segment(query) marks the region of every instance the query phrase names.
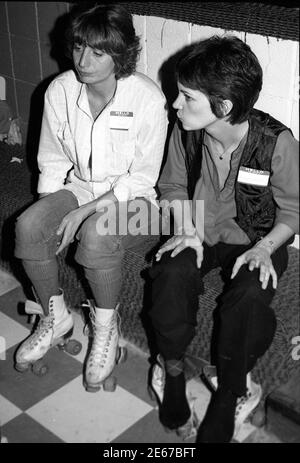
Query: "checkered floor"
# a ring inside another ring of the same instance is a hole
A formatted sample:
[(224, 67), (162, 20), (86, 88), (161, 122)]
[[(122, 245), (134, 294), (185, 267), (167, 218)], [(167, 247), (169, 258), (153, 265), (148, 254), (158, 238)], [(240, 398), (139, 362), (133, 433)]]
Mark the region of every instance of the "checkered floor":
[[(87, 393), (83, 386), (83, 364), (86, 356), (88, 339), (83, 333), (83, 323), (80, 316), (75, 314), (75, 331), (73, 337), (81, 342), (83, 346), (82, 352), (76, 358), (54, 348), (47, 353), (48, 375), (39, 378), (30, 371), (19, 373), (14, 368), (14, 354), (19, 343), (29, 334), (31, 326), (27, 323), (28, 317), (24, 315), (24, 306), (25, 296), (19, 283), (10, 275), (0, 269), (0, 422), (2, 434), (10, 443), (166, 443), (182, 444), (182, 440), (174, 433), (167, 433), (159, 423), (156, 403), (151, 401), (147, 392), (147, 380), (149, 365), (146, 355), (128, 344), (128, 360), (115, 368), (118, 384), (115, 392), (100, 391), (96, 393)], [(187, 386), (196, 398), (195, 407), (200, 418), (204, 415), (211, 394), (200, 381), (191, 380)], [(259, 431), (247, 422), (241, 431), (238, 441), (243, 442), (253, 442), (253, 436)], [(185, 443), (194, 443), (195, 438), (191, 438)], [(271, 441), (280, 442), (274, 435)]]

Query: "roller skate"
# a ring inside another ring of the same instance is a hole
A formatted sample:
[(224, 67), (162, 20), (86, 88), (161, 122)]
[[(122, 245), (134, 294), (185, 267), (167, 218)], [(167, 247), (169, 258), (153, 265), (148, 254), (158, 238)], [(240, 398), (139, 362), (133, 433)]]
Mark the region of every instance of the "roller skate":
[[(148, 387), (148, 392), (151, 399), (157, 401), (159, 406), (162, 404), (163, 400), (164, 389), (165, 383), (165, 371), (164, 362), (161, 356), (158, 354), (156, 364), (153, 366), (150, 385)], [(186, 440), (192, 437), (196, 436), (199, 423), (199, 421), (194, 409), (195, 402), (196, 398), (191, 396), (188, 392), (188, 397), (187, 397), (191, 413), (190, 417), (187, 422), (183, 425), (175, 429), (177, 435), (184, 440)], [(166, 432), (171, 432), (171, 429), (165, 428)]]
[(39, 303), (27, 300), (25, 304), (25, 312), (29, 315), (34, 316), (31, 319), (39, 315), (39, 320), (32, 334), (21, 344), (16, 353), (15, 369), (20, 372), (25, 372), (31, 367), (34, 374), (41, 376), (45, 375), (48, 371), (48, 366), (42, 359), (51, 347), (56, 346), (61, 349), (72, 355), (77, 355), (81, 350), (82, 344), (75, 340), (70, 340), (73, 330), (74, 321), (72, 316), (65, 304), (63, 294), (56, 296), (52, 296), (49, 301), (49, 311), (48, 315), (44, 315), (42, 307)]
[(111, 375), (116, 364), (125, 362), (127, 355), (127, 348), (119, 346), (118, 304), (114, 310), (110, 309), (97, 308), (92, 301), (88, 301), (88, 305), (90, 309), (90, 318), (92, 326), (92, 333), (93, 337), (92, 346), (86, 364), (85, 376), (84, 380), (85, 386), (87, 392), (98, 392), (102, 386), (105, 391), (113, 392), (116, 388), (117, 382), (116, 377)]
[[(247, 375), (246, 384), (247, 386), (246, 395), (238, 398), (235, 413), (235, 426), (233, 439), (236, 439), (244, 422), (250, 421), (255, 426), (260, 427), (264, 425), (265, 421), (265, 415), (263, 407), (260, 403), (262, 395), (262, 389), (260, 385), (254, 382), (251, 378), (251, 374), (250, 371)], [(211, 365), (206, 365), (203, 369), (203, 376), (211, 388), (215, 391), (218, 386), (216, 367)]]

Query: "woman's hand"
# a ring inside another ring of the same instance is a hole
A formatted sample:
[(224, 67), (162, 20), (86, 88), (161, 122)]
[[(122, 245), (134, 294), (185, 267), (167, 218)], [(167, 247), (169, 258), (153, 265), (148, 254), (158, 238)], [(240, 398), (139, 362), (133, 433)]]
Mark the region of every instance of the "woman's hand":
[(63, 219), (58, 228), (56, 233), (58, 237), (62, 237), (58, 248), (55, 255), (57, 255), (66, 247), (72, 242), (74, 241), (74, 237), (79, 227), (83, 221), (87, 216), (85, 209), (82, 206), (68, 213)]
[(182, 251), (188, 247), (189, 247), (195, 250), (197, 255), (197, 268), (200, 268), (202, 263), (203, 257), (203, 247), (199, 237), (196, 232), (192, 235), (186, 234), (174, 236), (168, 240), (165, 244), (163, 244), (156, 254), (156, 260), (159, 261), (162, 255), (167, 251), (173, 250), (170, 257), (174, 257)]
[(233, 279), (236, 275), (243, 264), (248, 264), (249, 269), (251, 272), (255, 268), (259, 268), (260, 270), (259, 280), (262, 284), (262, 289), (266, 289), (271, 275), (273, 282), (273, 288), (276, 289), (277, 287), (277, 275), (272, 262), (271, 257), (271, 251), (267, 247), (261, 246), (258, 244), (244, 253), (238, 257), (232, 270), (231, 279)]

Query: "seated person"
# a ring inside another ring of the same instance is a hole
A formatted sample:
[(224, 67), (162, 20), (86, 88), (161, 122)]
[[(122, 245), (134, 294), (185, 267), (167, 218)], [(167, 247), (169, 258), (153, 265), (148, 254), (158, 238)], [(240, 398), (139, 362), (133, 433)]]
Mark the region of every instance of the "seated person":
[(218, 386), (212, 397), (197, 436), (197, 442), (229, 442), (233, 436), (235, 411), (238, 398), (246, 394), (246, 377), (272, 342), (276, 327), (276, 319), (270, 304), (281, 276), (287, 267), (288, 256), (287, 245), (293, 241), (294, 234), (299, 232), (299, 164), (298, 143), (288, 128), (268, 114), (253, 108), (262, 87), (262, 70), (257, 58), (248, 45), (235, 36), (213, 37), (190, 45), (177, 63), (176, 72), (178, 96), (173, 105), (177, 112), (178, 119), (171, 136), (168, 155), (159, 183), (159, 188), (166, 207), (172, 203), (189, 204), (187, 208), (172, 207), (176, 233), (157, 251), (157, 263), (150, 269), (153, 281), (151, 317), (165, 372), (164, 392), (160, 410), (160, 421), (171, 430), (185, 425), (190, 418), (191, 412), (186, 395), (186, 385), (183, 367), (185, 352), (195, 333), (197, 325), (198, 296), (203, 276), (214, 267), (221, 266), (225, 284), (218, 310), (219, 322), (216, 342), (217, 358), (216, 363)]
[[(73, 319), (67, 308), (59, 285), (57, 255), (76, 238), (78, 242), (75, 258), (83, 267), (95, 300), (95, 306), (91, 304), (91, 317), (94, 329), (93, 343), (87, 362), (84, 381), (88, 391), (97, 391), (114, 368), (118, 343), (117, 309), (121, 283), (121, 264), (125, 249), (136, 246), (149, 232), (152, 220), (158, 220), (159, 214), (148, 215), (148, 210), (157, 209), (155, 186), (160, 170), (167, 130), (166, 100), (158, 86), (145, 75), (135, 72), (140, 46), (133, 25), (131, 14), (121, 5), (98, 5), (91, 8), (74, 7), (66, 36), (68, 51), (73, 58), (74, 69), (63, 73), (52, 81), (46, 92), (38, 155), (40, 173), (38, 185), (39, 200), (19, 216), (16, 225), (16, 242), (15, 255), (21, 260), (35, 291), (37, 302), (31, 309), (42, 314), (35, 332), (19, 348), (16, 355), (16, 368), (22, 372), (43, 356), (52, 345), (72, 331)], [(138, 233), (127, 231), (127, 225), (137, 202), (143, 202), (144, 224)], [(103, 213), (109, 224), (109, 229), (105, 228)]]

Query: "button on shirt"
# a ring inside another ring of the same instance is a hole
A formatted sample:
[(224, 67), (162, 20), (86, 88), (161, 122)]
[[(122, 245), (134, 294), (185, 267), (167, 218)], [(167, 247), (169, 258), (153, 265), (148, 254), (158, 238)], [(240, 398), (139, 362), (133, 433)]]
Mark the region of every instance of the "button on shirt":
[(95, 121), (91, 114), (85, 84), (80, 83), (73, 71), (67, 71), (52, 81), (46, 92), (44, 109), (38, 156), (38, 163), (40, 171), (38, 186), (38, 193), (51, 193), (63, 188), (72, 191), (78, 200), (80, 206), (97, 198), (111, 189), (119, 201), (126, 201), (141, 196), (155, 202), (156, 193), (154, 187), (157, 180), (163, 155), (167, 129), (167, 117), (165, 97), (157, 85), (147, 77), (140, 73), (118, 80), (115, 95)]

